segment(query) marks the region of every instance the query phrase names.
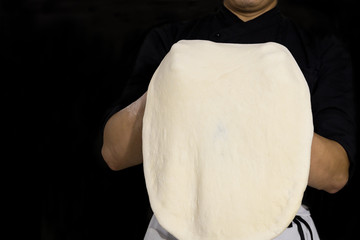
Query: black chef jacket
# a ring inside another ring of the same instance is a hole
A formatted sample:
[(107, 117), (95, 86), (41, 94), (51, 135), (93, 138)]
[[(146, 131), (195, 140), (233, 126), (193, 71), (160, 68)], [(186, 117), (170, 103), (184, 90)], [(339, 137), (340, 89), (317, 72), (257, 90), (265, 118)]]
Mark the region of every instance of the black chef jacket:
[[(349, 56), (337, 39), (332, 36), (313, 36), (302, 29), (287, 18), (283, 16), (277, 7), (250, 21), (244, 22), (223, 6), (216, 13), (194, 20), (167, 24), (152, 30), (145, 39), (137, 57), (132, 75), (123, 93), (121, 104), (112, 110), (112, 114), (139, 98), (146, 90), (153, 74), (164, 57), (169, 51), (172, 45), (178, 41), (184, 39), (191, 40), (195, 39), (208, 40), (216, 42), (249, 44), (254, 43), (276, 42), (285, 46), (291, 52), (304, 75), (310, 89), (314, 127), (314, 131), (324, 137), (335, 140), (343, 146), (349, 157), (351, 163), (350, 176), (353, 171), (355, 148), (355, 119), (352, 82), (352, 69)], [(307, 203), (305, 197), (303, 202)]]

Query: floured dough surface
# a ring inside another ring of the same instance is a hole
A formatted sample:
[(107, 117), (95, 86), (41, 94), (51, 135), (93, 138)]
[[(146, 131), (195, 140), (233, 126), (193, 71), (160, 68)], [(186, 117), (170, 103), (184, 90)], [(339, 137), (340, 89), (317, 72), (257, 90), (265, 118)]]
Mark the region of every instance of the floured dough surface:
[(289, 51), (283, 46), (276, 43), (254, 44), (229, 44), (198, 40), (182, 40), (175, 44), (163, 60), (153, 76), (148, 89), (147, 100), (143, 122), (143, 150), (145, 179), (151, 206), (160, 224), (178, 239), (185, 240), (198, 240), (202, 239), (221, 240), (229, 239), (246, 240), (270, 240), (282, 232), (291, 222), (300, 206), (307, 183), (310, 163), (310, 153), (313, 131), (309, 89), (303, 75)]

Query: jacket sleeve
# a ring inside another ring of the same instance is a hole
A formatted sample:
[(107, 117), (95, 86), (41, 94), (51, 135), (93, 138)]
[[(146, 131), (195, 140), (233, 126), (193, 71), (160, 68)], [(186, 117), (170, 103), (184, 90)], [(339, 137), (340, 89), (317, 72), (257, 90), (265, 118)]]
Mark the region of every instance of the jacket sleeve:
[(172, 30), (170, 25), (163, 25), (163, 26), (152, 29), (146, 36), (138, 52), (132, 71), (130, 78), (128, 79), (120, 97), (106, 115), (105, 119), (105, 123), (114, 114), (130, 104), (139, 98), (143, 94), (147, 91), (148, 85), (150, 83), (152, 76), (161, 62), (162, 60), (170, 49), (173, 43), (171, 32)]
[(350, 161), (350, 177), (353, 175), (355, 162), (356, 148), (356, 122), (355, 105), (353, 83), (353, 76), (352, 65), (350, 56), (339, 40), (334, 37), (329, 37), (321, 43), (320, 59), (320, 63), (318, 71), (318, 80), (312, 96), (313, 118), (315, 132), (325, 137), (336, 141), (343, 146), (347, 153)]

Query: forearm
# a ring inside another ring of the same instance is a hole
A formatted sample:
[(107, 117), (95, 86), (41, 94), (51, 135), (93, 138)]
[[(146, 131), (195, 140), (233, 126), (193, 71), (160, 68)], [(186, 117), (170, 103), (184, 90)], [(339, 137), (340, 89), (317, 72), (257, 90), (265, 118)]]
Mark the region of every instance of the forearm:
[(142, 121), (145, 107), (146, 97), (146, 93), (136, 101), (112, 116), (105, 125), (104, 131), (102, 151), (102, 155), (105, 161), (112, 170), (119, 170), (139, 164), (142, 162)]
[(315, 133), (313, 139), (311, 151), (311, 162), (309, 178), (308, 185), (317, 189), (326, 191), (330, 193), (335, 193), (341, 189), (345, 186), (348, 180), (349, 172), (349, 162), (347, 154), (343, 147), (337, 142), (323, 137)]

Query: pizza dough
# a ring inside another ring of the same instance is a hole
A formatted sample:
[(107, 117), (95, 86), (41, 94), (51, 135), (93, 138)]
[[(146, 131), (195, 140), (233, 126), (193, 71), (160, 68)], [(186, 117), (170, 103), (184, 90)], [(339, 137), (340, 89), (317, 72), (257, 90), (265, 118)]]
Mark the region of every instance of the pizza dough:
[(313, 129), (309, 90), (305, 78), (291, 54), (284, 46), (272, 42), (261, 44), (229, 44), (198, 40), (182, 40), (175, 44), (163, 60), (153, 76), (147, 92), (147, 100), (143, 122), (143, 143), (144, 173), (151, 207), (160, 224), (175, 237), (182, 240), (269, 240), (277, 236), (290, 224), (301, 204), (304, 191), (307, 185)]

